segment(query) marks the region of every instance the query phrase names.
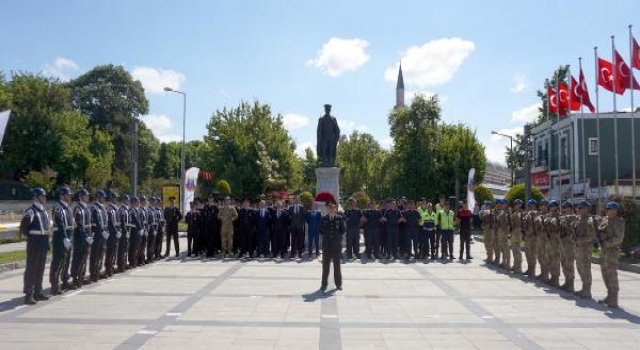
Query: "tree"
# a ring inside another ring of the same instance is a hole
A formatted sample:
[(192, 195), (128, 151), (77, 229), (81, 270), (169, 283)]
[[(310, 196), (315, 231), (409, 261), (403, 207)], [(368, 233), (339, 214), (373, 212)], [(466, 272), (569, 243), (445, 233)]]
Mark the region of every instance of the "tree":
[(172, 177), (172, 172), (170, 166), (169, 151), (167, 143), (162, 142), (160, 145), (158, 156), (158, 159), (156, 163), (154, 168), (153, 175), (156, 178), (168, 178)]
[(32, 189), (38, 187), (42, 188), (48, 192), (52, 189), (55, 184), (55, 178), (52, 177), (42, 172), (34, 171), (30, 171), (23, 180), (23, 182), (28, 188)]
[(494, 197), (490, 190), (486, 187), (482, 185), (479, 185), (475, 187), (474, 191), (474, 195), (477, 203), (481, 204), (480, 205), (484, 204), (485, 201), (489, 201), (493, 202), (494, 201)]
[(307, 191), (305, 191), (301, 193), (299, 197), (301, 202), (304, 206), (305, 208), (310, 209), (314, 201), (314, 197), (312, 193)]
[(372, 135), (365, 133), (360, 133), (354, 130), (351, 135), (343, 135), (340, 140), (337, 151), (337, 164), (341, 171), (340, 183), (342, 192), (347, 193), (352, 193), (367, 188), (373, 175), (373, 170), (377, 165), (372, 161), (378, 153), (382, 150), (379, 144)]
[(239, 195), (254, 198), (261, 194), (268, 181), (268, 174), (261, 167), (260, 142), (264, 147), (267, 157), (272, 161), (272, 171), (282, 177), (285, 187), (291, 189), (298, 188), (301, 178), (301, 169), (295, 155), (295, 144), (282, 123), (282, 115), (273, 115), (269, 105), (256, 101), (252, 104), (241, 102), (237, 108), (219, 110), (214, 113), (207, 126), (208, 133), (205, 139), (205, 145), (202, 158), (203, 165), (218, 176), (231, 180), (231, 186), (234, 192)]
[(396, 162), (394, 162), (389, 151), (383, 149), (372, 158), (371, 163), (374, 164), (371, 175), (370, 185), (367, 186), (367, 191), (371, 198), (382, 200), (391, 196), (394, 195), (393, 180), (396, 176), (395, 176), (397, 169)]
[(526, 145), (523, 134), (517, 134), (513, 136), (513, 151), (510, 146), (506, 147), (505, 158), (508, 168), (515, 171), (524, 167), (526, 158), (525, 159), (526, 151)]
[(112, 177), (112, 168), (114, 157), (114, 146), (110, 135), (102, 130), (94, 129), (92, 138), (89, 147), (93, 157), (86, 172), (84, 180), (85, 186), (86, 188), (95, 189), (107, 187), (109, 181)]
[[(537, 93), (538, 96), (541, 100), (541, 105), (539, 109), (539, 116), (533, 125), (538, 125), (544, 123), (547, 119), (547, 87), (548, 86), (544, 85), (544, 90), (538, 90)], [(549, 80), (549, 84), (555, 89), (557, 82), (563, 82), (566, 84), (568, 79), (570, 79), (569, 74), (569, 66), (561, 65), (554, 72), (551, 79)], [(553, 118), (557, 117), (549, 111), (549, 117), (553, 119)]]
[(223, 179), (220, 179), (216, 184), (216, 189), (221, 196), (229, 196), (231, 193), (231, 188), (227, 180)]
[[(144, 89), (139, 81), (135, 81), (130, 74), (121, 66), (109, 64), (98, 66), (66, 84), (70, 90), (72, 107), (79, 111), (89, 119), (90, 125), (106, 131), (111, 135), (116, 156), (112, 171), (118, 170), (125, 173), (130, 171), (132, 158), (132, 129), (135, 118), (148, 113), (149, 105), (144, 93)], [(141, 124), (139, 137), (145, 137), (144, 132), (145, 128)], [(144, 161), (143, 157), (139, 157), (139, 161)], [(148, 174), (143, 172), (143, 177)]]
[(318, 165), (318, 161), (313, 151), (309, 146), (305, 150), (305, 157), (301, 160), (302, 164), (302, 190), (307, 191), (314, 193), (316, 186), (316, 176), (315, 171)]
[[(517, 184), (510, 189), (504, 197), (512, 203), (515, 199), (519, 199), (526, 202), (525, 189), (525, 184)], [(532, 186), (531, 191), (532, 198), (538, 201), (544, 199), (544, 196), (540, 190), (536, 187)]]
[[(143, 123), (140, 123), (138, 131), (139, 131), (138, 146), (138, 179), (141, 183), (153, 177), (154, 170), (158, 157), (160, 146), (160, 144), (153, 134)], [(114, 142), (114, 147), (118, 143)]]
[(367, 193), (363, 191), (356, 191), (358, 192), (354, 192), (351, 196), (350, 199), (354, 199), (356, 202), (357, 207), (360, 209), (365, 209), (367, 205), (370, 201), (371, 200)]
[(95, 156), (92, 152), (91, 148), (93, 132), (89, 125), (87, 118), (74, 111), (62, 112), (54, 121), (55, 129), (59, 130), (60, 144), (61, 149), (59, 158), (53, 168), (58, 172), (57, 182), (61, 184), (68, 184), (75, 180), (80, 180), (84, 179), (86, 172), (94, 160)]

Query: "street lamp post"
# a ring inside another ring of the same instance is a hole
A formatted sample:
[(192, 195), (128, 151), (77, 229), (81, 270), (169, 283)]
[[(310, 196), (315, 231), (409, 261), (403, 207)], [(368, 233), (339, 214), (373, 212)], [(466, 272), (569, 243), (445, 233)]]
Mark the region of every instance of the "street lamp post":
[(183, 95), (183, 113), (182, 134), (182, 138), (180, 162), (180, 204), (181, 212), (184, 212), (184, 202), (185, 196), (184, 192), (185, 180), (185, 150), (186, 128), (186, 93), (181, 91), (175, 90), (169, 87), (165, 87), (163, 91), (177, 93)]
[[(510, 139), (510, 158), (513, 157), (513, 138), (512, 136), (496, 132), (497, 131), (491, 131), (491, 134), (496, 135), (502, 136)], [(512, 163), (510, 167), (511, 169), (511, 187), (515, 186), (514, 185), (514, 170), (513, 161), (510, 163)]]

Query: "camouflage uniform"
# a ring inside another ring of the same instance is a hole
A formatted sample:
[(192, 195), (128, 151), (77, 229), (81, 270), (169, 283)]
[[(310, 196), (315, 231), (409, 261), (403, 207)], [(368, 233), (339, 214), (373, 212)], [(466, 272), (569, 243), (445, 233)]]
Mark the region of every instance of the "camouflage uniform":
[(535, 277), (545, 282), (549, 280), (549, 271), (547, 255), (546, 238), (547, 240), (546, 228), (547, 214), (541, 213), (536, 216), (534, 223), (536, 236), (536, 248), (537, 252), (536, 256), (538, 259), (541, 269), (541, 274)]
[(561, 259), (561, 255), (562, 243), (560, 235), (560, 216), (557, 212), (556, 214), (550, 214), (546, 223), (548, 237), (546, 241), (546, 249), (547, 253), (548, 269), (551, 276), (549, 283), (550, 286), (559, 287), (559, 283)]
[(486, 209), (481, 212), (482, 229), (484, 244), (485, 248), (487, 257), (486, 262), (489, 263), (493, 262), (493, 239), (494, 241), (493, 232), (493, 217), (490, 209)]
[(575, 238), (574, 225), (577, 220), (577, 216), (573, 214), (570, 214), (561, 216), (561, 237), (562, 243), (561, 260), (562, 272), (566, 281), (560, 288), (568, 292), (574, 292), (575, 269), (574, 265), (575, 261)]
[(523, 218), (523, 230), (525, 246), (525, 252), (527, 263), (527, 270), (525, 274), (532, 277), (535, 276), (536, 269), (537, 253), (537, 244), (535, 227), (534, 222), (538, 213), (534, 210), (529, 210)]
[(223, 256), (233, 253), (233, 244), (234, 226), (234, 222), (238, 216), (238, 214), (235, 208), (236, 207), (224, 205), (226, 206), (221, 207), (218, 216), (220, 220), (221, 226), (221, 232), (222, 252)]
[(582, 282), (582, 289), (576, 294), (582, 298), (591, 298), (591, 287), (592, 283), (591, 266), (591, 261), (593, 240), (596, 234), (596, 225), (595, 218), (588, 215), (584, 216), (579, 216), (577, 220), (574, 222), (576, 251), (576, 265), (578, 273)]
[(514, 264), (513, 267), (513, 271), (519, 274), (522, 274), (522, 254), (521, 249), (523, 234), (523, 218), (525, 214), (521, 209), (516, 209), (511, 215), (511, 247), (513, 255)]
[(493, 209), (491, 212), (492, 222), (492, 240), (494, 256), (493, 265), (500, 265), (501, 261), (502, 251), (500, 244), (500, 237), (498, 225), (498, 215), (501, 211), (497, 209)]
[(624, 237), (625, 223), (621, 217), (605, 217), (598, 227), (598, 239), (602, 248), (602, 255), (603, 261), (601, 267), (603, 277), (607, 291), (607, 296), (602, 302), (612, 307), (618, 307), (618, 298), (619, 286), (617, 269), (621, 243)]
[(509, 243), (510, 223), (510, 215), (508, 210), (504, 209), (499, 211), (497, 221), (498, 219), (498, 240), (502, 255), (502, 262), (501, 266), (507, 270), (511, 268), (511, 256)]

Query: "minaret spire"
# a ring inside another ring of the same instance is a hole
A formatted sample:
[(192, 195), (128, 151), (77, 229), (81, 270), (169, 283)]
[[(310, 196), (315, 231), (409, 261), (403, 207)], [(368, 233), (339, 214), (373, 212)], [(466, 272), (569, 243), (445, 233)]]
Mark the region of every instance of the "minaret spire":
[(396, 90), (396, 103), (395, 108), (403, 107), (405, 104), (404, 85), (402, 69), (401, 61), (400, 60)]

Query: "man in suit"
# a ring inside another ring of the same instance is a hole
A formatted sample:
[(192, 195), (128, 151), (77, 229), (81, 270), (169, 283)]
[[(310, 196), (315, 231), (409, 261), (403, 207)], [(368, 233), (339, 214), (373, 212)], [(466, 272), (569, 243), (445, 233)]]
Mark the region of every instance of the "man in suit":
[(280, 257), (284, 259), (287, 252), (286, 239), (285, 239), (288, 233), (289, 225), (289, 215), (283, 207), (284, 206), (282, 201), (278, 201), (276, 204), (276, 208), (273, 215), (272, 232), (273, 237), (272, 252), (274, 258), (279, 255)]
[(320, 290), (325, 291), (328, 284), (328, 277), (331, 263), (333, 262), (334, 270), (334, 280), (337, 290), (342, 290), (342, 278), (340, 266), (341, 262), (341, 255), (342, 237), (346, 232), (346, 223), (344, 217), (338, 214), (336, 204), (332, 202), (327, 204), (328, 210), (328, 214), (323, 217), (320, 224), (320, 233), (323, 238), (322, 277)]
[(306, 215), (306, 209), (299, 203), (299, 198), (295, 197), (293, 199), (293, 204), (289, 207), (290, 221), (291, 243), (291, 255), (294, 259), (297, 255), (297, 257), (301, 257), (303, 252), (304, 246), (304, 239)]
[(320, 224), (322, 217), (322, 213), (318, 210), (318, 206), (315, 202), (312, 207), (312, 210), (307, 212), (307, 216), (306, 220), (308, 227), (308, 256), (310, 259), (315, 248), (315, 257), (319, 256), (319, 234)]
[(262, 256), (266, 258), (269, 255), (270, 251), (269, 247), (270, 245), (269, 233), (271, 225), (271, 211), (267, 208), (265, 200), (260, 200), (256, 214), (256, 226), (255, 224), (257, 239), (257, 256), (260, 257)]
[(254, 233), (255, 223), (255, 210), (251, 208), (249, 199), (244, 199), (242, 207), (238, 211), (238, 224), (240, 239), (240, 244), (238, 258), (244, 257), (248, 252), (249, 258), (253, 258), (253, 249), (252, 245)]

